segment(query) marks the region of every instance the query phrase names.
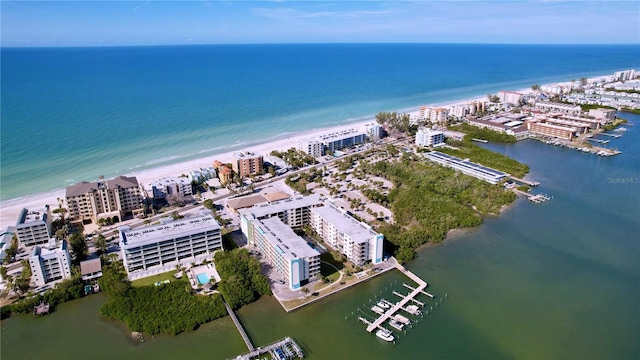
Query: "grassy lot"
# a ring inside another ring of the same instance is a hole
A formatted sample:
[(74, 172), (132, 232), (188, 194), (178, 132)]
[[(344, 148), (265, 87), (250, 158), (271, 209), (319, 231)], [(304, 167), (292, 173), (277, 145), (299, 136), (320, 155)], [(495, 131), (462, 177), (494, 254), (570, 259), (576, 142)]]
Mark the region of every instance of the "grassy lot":
[[(178, 271), (174, 270), (159, 274), (153, 276), (135, 280), (131, 282), (132, 286), (139, 287), (143, 286), (152, 285), (156, 282), (160, 281), (169, 280), (173, 282), (178, 280), (173, 275)], [(183, 277), (184, 279), (184, 274)]]
[(321, 263), (321, 275), (325, 277), (332, 282), (338, 280), (340, 276), (340, 273), (333, 267), (325, 263)]

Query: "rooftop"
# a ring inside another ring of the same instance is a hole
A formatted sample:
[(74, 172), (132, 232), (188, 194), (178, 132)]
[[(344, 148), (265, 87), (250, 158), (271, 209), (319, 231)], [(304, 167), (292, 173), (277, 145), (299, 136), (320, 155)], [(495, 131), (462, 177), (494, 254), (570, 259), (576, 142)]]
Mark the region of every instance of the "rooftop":
[(59, 254), (64, 252), (67, 248), (67, 243), (64, 239), (63, 241), (50, 243), (51, 246), (36, 246), (33, 248), (31, 256), (39, 256), (43, 258), (56, 258)]
[(227, 206), (234, 210), (251, 207), (257, 204), (267, 202), (267, 200), (264, 196), (259, 194), (250, 195), (231, 199), (227, 200)]
[(318, 251), (311, 248), (304, 239), (297, 235), (295, 233), (290, 227), (285, 224), (277, 217), (274, 217), (261, 220), (254, 220), (258, 230), (274, 247), (278, 252), (288, 259), (311, 257), (319, 255)]
[(314, 194), (313, 195), (284, 200), (267, 204), (258, 205), (238, 211), (242, 214), (253, 214), (254, 217), (259, 218), (272, 214), (298, 208), (314, 206), (315, 205), (321, 205), (322, 201), (320, 195)]
[(50, 209), (48, 205), (46, 205), (42, 208), (37, 210), (30, 210), (23, 208), (19, 216), (17, 225), (33, 223), (36, 222), (47, 221), (47, 216), (49, 215)]
[(121, 240), (125, 247), (135, 247), (154, 243), (169, 238), (176, 238), (182, 236), (187, 236), (194, 233), (198, 233), (210, 230), (219, 230), (220, 226), (213, 216), (211, 212), (206, 210), (201, 210), (201, 215), (173, 221), (158, 225), (150, 225), (139, 229), (133, 230), (128, 226), (124, 226), (119, 228)]
[(367, 225), (350, 216), (343, 210), (338, 208), (334, 205), (327, 203), (325, 205), (312, 209), (312, 211), (318, 214), (326, 221), (332, 224), (338, 231), (347, 235), (356, 243), (361, 243), (369, 241), (373, 237), (379, 235)]
[(486, 174), (493, 177), (501, 177), (508, 176), (508, 174), (498, 170), (494, 169), (472, 162), (467, 159), (463, 159), (443, 153), (435, 151), (425, 154), (425, 156), (431, 159), (435, 158), (441, 160), (454, 164), (476, 171)]
[(260, 158), (263, 156), (250, 152), (237, 152), (232, 154), (233, 158), (237, 160), (240, 159), (249, 159)]
[(112, 189), (119, 187), (125, 188), (138, 187), (139, 185), (136, 177), (120, 176), (110, 180), (101, 179), (96, 182), (88, 182), (84, 181), (67, 187), (66, 190), (66, 197), (71, 197), (83, 195), (87, 193), (101, 188)]
[(96, 258), (96, 259), (87, 260), (80, 263), (81, 275), (86, 275), (102, 271), (101, 266), (101, 262), (100, 258)]

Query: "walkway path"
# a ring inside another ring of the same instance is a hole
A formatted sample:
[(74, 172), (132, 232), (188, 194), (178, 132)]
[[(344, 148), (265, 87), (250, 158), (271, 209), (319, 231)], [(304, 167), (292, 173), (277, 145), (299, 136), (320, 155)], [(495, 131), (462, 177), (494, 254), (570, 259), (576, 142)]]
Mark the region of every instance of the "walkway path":
[(232, 319), (238, 330), (244, 341), (250, 352), (254, 351), (255, 349), (243, 328), (232, 309), (231, 308), (225, 300), (224, 304), (226, 308), (227, 311)]

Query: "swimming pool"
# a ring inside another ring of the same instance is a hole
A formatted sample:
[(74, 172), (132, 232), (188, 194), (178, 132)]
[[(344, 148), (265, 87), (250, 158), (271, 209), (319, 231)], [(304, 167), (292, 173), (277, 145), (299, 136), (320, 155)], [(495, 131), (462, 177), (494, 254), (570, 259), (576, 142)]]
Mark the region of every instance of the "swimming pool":
[(202, 274), (197, 274), (196, 277), (199, 283), (203, 285), (209, 283), (210, 278), (209, 277), (206, 273), (200, 273)]

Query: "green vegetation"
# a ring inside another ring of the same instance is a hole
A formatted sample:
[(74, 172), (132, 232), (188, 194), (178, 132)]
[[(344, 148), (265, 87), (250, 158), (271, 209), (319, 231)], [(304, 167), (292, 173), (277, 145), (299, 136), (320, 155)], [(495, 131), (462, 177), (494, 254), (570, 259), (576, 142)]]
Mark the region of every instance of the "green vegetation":
[(612, 91), (621, 93), (634, 94), (640, 94), (640, 90), (624, 89), (606, 88), (605, 91)]
[(14, 234), (12, 238), (10, 246), (6, 249), (5, 256), (3, 262), (8, 264), (9, 263), (13, 262), (18, 250), (18, 243), (17, 236)]
[(489, 102), (494, 103), (499, 103), (500, 101), (500, 99), (498, 95), (492, 94), (487, 94), (487, 98)]
[(640, 115), (640, 109), (633, 109), (624, 107), (620, 110), (623, 112), (626, 112)]
[(503, 171), (517, 177), (523, 178), (528, 172), (530, 168), (526, 165), (521, 163), (504, 155), (496, 153), (481, 147), (469, 141), (465, 138), (464, 142), (457, 142), (453, 145), (460, 150), (456, 150), (449, 148), (441, 148), (437, 150), (463, 159), (468, 158), (472, 161), (493, 168)]
[(69, 236), (69, 247), (71, 251), (74, 255), (75, 261), (78, 264), (86, 258), (88, 254), (88, 247), (84, 235), (81, 233), (75, 233)]
[(389, 129), (401, 132), (402, 133), (410, 133), (414, 130), (410, 124), (410, 114), (401, 114), (401, 115), (396, 112), (381, 112), (376, 115), (376, 120), (380, 125), (387, 126)]
[(214, 259), (217, 270), (222, 279), (218, 285), (219, 290), (231, 307), (235, 309), (256, 300), (262, 295), (271, 295), (270, 287), (266, 278), (261, 272), (261, 265), (259, 261), (251, 257), (246, 249), (235, 249), (231, 251), (221, 252), (216, 252)]
[(451, 130), (462, 132), (468, 135), (463, 139), (466, 141), (471, 141), (473, 138), (486, 140), (491, 142), (506, 143), (515, 143), (516, 139), (514, 136), (503, 133), (498, 132), (490, 129), (485, 128), (481, 128), (464, 123), (463, 124), (455, 126), (450, 127)]
[(221, 297), (218, 293), (210, 296), (198, 296), (191, 293), (191, 288), (186, 281), (176, 281), (159, 286), (152, 286), (132, 287), (127, 278), (121, 263), (113, 262), (103, 268), (103, 277), (98, 281), (101, 287), (112, 299), (99, 310), (103, 315), (111, 319), (124, 321), (130, 330), (152, 334), (162, 333), (173, 334), (195, 329), (202, 324), (227, 314)]
[(384, 177), (394, 183), (394, 188), (388, 196), (389, 205), (394, 214), (395, 224), (381, 224), (377, 230), (385, 235), (390, 247), (387, 251), (392, 252), (400, 262), (410, 261), (415, 255), (415, 249), (426, 242), (438, 242), (444, 239), (450, 229), (476, 226), (482, 223), (481, 214), (497, 213), (503, 205), (509, 204), (515, 200), (515, 193), (504, 190), (500, 185), (491, 185), (487, 183), (432, 163), (426, 163), (414, 155), (405, 154), (402, 161), (393, 163), (378, 162), (373, 165), (367, 165), (362, 168), (370, 174)]
[(278, 157), (282, 159), (295, 169), (301, 168), (306, 165), (310, 165), (315, 163), (315, 159), (314, 157), (296, 149), (297, 148), (289, 148), (286, 152), (282, 152), (274, 150), (269, 155)]
[(322, 170), (318, 168), (310, 169), (307, 173), (307, 171), (302, 172), (296, 175), (292, 174), (285, 179), (285, 183), (294, 190), (304, 195), (311, 193), (307, 188), (307, 184), (314, 182), (322, 183)]
[[(617, 108), (609, 106), (602, 105), (586, 104), (582, 104), (578, 105), (580, 106), (583, 112), (588, 112), (589, 110), (596, 109), (608, 109), (617, 110)], [(570, 103), (568, 103), (574, 105), (576, 104)]]
[(628, 122), (626, 119), (620, 118), (615, 119), (612, 123), (602, 126), (602, 130), (606, 131), (610, 131), (614, 129), (620, 125)]
[(49, 304), (54, 309), (58, 304), (79, 298), (84, 295), (84, 289), (82, 280), (79, 272), (74, 272), (72, 277), (57, 284), (54, 289), (48, 290), (42, 294), (38, 294), (29, 296), (10, 305), (3, 306), (0, 310), (1, 316), (3, 319), (13, 314), (23, 314), (32, 312), (35, 306), (44, 301)]
[(139, 279), (132, 281), (131, 284), (134, 287), (139, 287), (153, 285), (159, 281), (169, 280), (172, 282), (180, 279), (175, 278), (174, 274), (176, 274), (179, 270), (176, 269), (171, 271), (159, 274), (152, 276)]

